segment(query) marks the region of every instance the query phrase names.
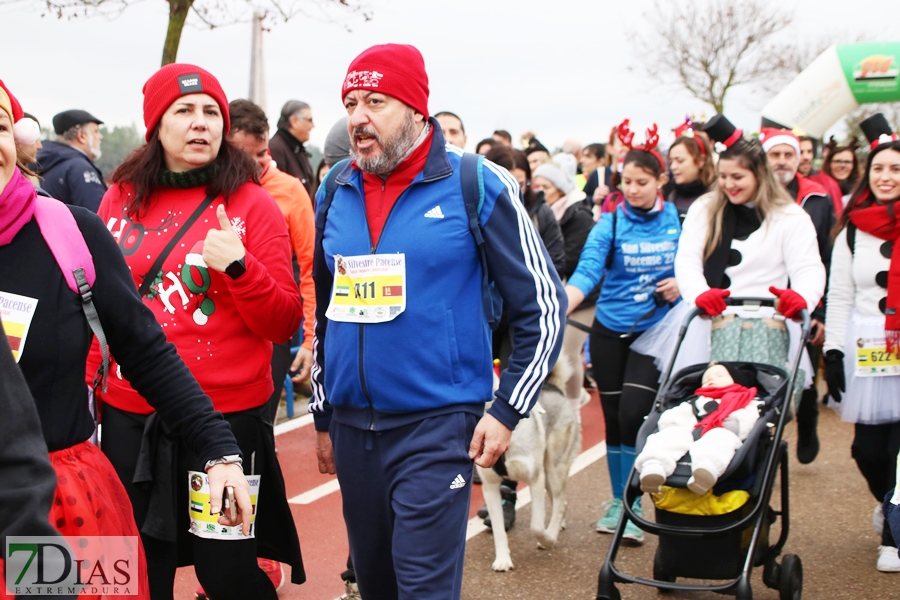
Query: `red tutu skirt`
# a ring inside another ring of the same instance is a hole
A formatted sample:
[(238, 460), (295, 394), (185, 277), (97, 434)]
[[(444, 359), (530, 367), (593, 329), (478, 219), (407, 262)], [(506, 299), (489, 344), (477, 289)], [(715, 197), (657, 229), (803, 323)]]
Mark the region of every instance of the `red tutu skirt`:
[[(146, 560), (129, 498), (112, 465), (100, 449), (87, 440), (70, 448), (50, 453), (49, 457), (58, 479), (58, 483), (49, 516), (50, 523), (63, 535), (67, 537), (70, 546), (77, 544), (77, 538), (87, 536), (131, 536), (136, 540), (137, 548), (129, 548), (131, 556), (137, 556), (138, 564), (137, 594), (127, 598), (150, 599)], [(92, 595), (82, 594), (79, 598), (94, 599), (120, 599), (124, 596), (108, 594)], [(1, 597), (6, 598), (4, 586), (0, 585)]]

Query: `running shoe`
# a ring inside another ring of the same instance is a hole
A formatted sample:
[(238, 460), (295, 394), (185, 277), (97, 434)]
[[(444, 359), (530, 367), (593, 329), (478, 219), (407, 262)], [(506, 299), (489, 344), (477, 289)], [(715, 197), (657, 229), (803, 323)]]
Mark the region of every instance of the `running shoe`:
[(285, 579), (284, 571), (282, 565), (278, 561), (262, 558), (258, 558), (257, 560), (260, 569), (267, 575), (274, 585), (276, 592), (280, 590), (283, 587)]
[[(641, 545), (644, 541), (644, 532), (635, 524), (631, 520), (627, 520), (625, 528), (623, 538), (630, 540)], [(643, 516), (641, 502), (640, 498), (635, 500), (632, 506), (632, 510), (637, 516), (641, 517)]]
[(606, 513), (596, 522), (596, 531), (600, 533), (614, 533), (619, 521), (623, 509), (622, 500), (615, 497), (613, 500), (604, 502), (601, 507)]
[(900, 572), (900, 557), (898, 557), (898, 549), (894, 546), (879, 546), (879, 554), (876, 565), (877, 570), (884, 572)]

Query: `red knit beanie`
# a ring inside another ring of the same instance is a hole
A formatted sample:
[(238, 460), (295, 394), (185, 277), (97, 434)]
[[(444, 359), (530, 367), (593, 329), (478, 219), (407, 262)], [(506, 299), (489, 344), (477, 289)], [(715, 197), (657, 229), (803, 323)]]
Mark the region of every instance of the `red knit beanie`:
[(13, 94), (9, 90), (5, 84), (0, 79), (0, 108), (7, 112), (11, 119), (14, 123), (23, 117), (23, 111), (20, 104)]
[(383, 93), (403, 102), (428, 118), (428, 99), (429, 95), (428, 80), (423, 58), (418, 49), (410, 45), (386, 44), (371, 47), (360, 54), (351, 64), (342, 87), (342, 100), (352, 90), (367, 90)]
[(143, 108), (146, 131), (145, 138), (148, 142), (152, 132), (165, 112), (177, 98), (188, 94), (201, 93), (207, 94), (216, 100), (224, 118), (224, 136), (230, 131), (230, 120), (227, 98), (218, 80), (209, 72), (195, 65), (179, 63), (165, 65), (148, 79), (143, 88), (144, 99)]

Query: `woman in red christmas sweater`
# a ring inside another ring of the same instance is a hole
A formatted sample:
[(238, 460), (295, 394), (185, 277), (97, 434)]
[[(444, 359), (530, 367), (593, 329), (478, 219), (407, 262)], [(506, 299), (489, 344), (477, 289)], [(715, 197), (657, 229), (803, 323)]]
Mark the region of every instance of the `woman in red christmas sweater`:
[(189, 510), (189, 471), (202, 471), (197, 457), (156, 420), (152, 407), (112, 368), (108, 393), (103, 394), (103, 447), (127, 488), (146, 549), (153, 598), (171, 598), (176, 566), (192, 564), (205, 591), (214, 599), (276, 598), (275, 586), (257, 564), (257, 555), (293, 565), (292, 582), (305, 581), (297, 534), (286, 498), (282, 474), (274, 453), (273, 431), (267, 420), (264, 407), (273, 389), (270, 366), (273, 343), (283, 343), (298, 329), (302, 314), (299, 293), (292, 276), (288, 232), (275, 200), (259, 185), (256, 166), (250, 157), (223, 141), (230, 125), (227, 100), (217, 79), (197, 66), (171, 63), (154, 74), (143, 87), (147, 145), (132, 153), (112, 175), (113, 184), (104, 197), (98, 212), (119, 244), (139, 291), (216, 409), (224, 413), (242, 451), (245, 474), (260, 475), (254, 537), (225, 539), (223, 533), (196, 524)]

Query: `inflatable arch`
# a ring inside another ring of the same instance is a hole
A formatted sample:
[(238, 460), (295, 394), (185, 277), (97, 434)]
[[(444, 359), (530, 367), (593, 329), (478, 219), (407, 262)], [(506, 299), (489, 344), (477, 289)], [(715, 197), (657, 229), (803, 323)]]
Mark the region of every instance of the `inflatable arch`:
[(763, 126), (799, 129), (813, 137), (822, 138), (826, 130), (849, 112), (861, 104), (900, 101), (900, 42), (875, 42), (836, 45), (830, 47), (819, 56), (775, 97), (762, 111)]

